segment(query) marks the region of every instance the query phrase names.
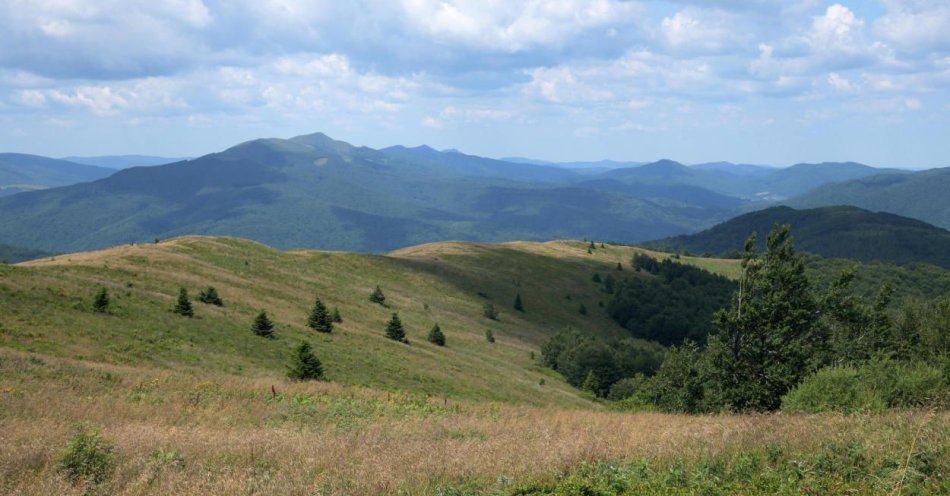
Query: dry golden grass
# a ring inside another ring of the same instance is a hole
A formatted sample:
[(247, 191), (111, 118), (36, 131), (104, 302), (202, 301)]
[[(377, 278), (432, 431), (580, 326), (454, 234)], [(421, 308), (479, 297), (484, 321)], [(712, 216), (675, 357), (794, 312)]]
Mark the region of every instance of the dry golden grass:
[[(324, 383), (300, 383), (122, 367), (51, 358), (36, 359), (16, 352), (0, 352), (0, 493), (14, 495), (82, 494), (85, 488), (68, 482), (57, 469), (57, 460), (77, 425), (99, 426), (104, 436), (115, 443), (117, 469), (99, 490), (105, 494), (191, 494), (214, 495), (255, 494), (436, 494), (441, 487), (467, 485), (489, 491), (501, 489), (497, 481), (553, 480), (585, 462), (647, 458), (650, 462), (693, 461), (708, 456), (730, 459), (735, 453), (775, 445), (787, 453), (814, 451), (829, 443), (862, 443), (872, 456), (877, 452), (905, 452), (912, 442), (926, 443), (948, 433), (950, 413), (909, 412), (867, 417), (759, 415), (684, 416), (659, 414), (632, 414), (423, 399)], [(153, 455), (157, 449), (180, 452), (182, 465), (162, 461)], [(280, 393), (274, 398), (271, 385)]]

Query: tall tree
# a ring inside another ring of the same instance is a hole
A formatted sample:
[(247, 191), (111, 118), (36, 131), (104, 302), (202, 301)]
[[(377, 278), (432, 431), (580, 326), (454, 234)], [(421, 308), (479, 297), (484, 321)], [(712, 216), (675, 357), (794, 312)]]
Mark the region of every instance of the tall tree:
[(738, 410), (776, 410), (780, 405), (780, 398), (817, 367), (816, 358), (823, 356), (827, 343), (827, 336), (819, 322), (819, 307), (810, 290), (802, 258), (795, 254), (788, 225), (777, 225), (768, 236), (765, 253), (760, 257), (755, 252), (755, 234), (746, 241), (739, 288), (734, 295), (731, 309), (718, 311), (714, 319), (716, 330), (709, 340), (710, 373), (721, 394), (725, 406)]
[(251, 329), (254, 334), (263, 337), (272, 338), (274, 331), (274, 325), (267, 315), (266, 311), (262, 310), (255, 318), (252, 324)]
[(322, 378), (323, 374), (323, 368), (319, 359), (313, 354), (311, 344), (304, 342), (297, 347), (294, 357), (294, 361), (287, 374), (290, 379), (302, 381), (309, 380), (316, 380)]
[(188, 317), (193, 317), (194, 315), (193, 308), (188, 296), (187, 289), (183, 287), (180, 290), (176, 305), (174, 308), (174, 312), (180, 315)]
[(403, 325), (397, 313), (393, 313), (385, 332), (386, 337), (393, 340), (408, 343)]
[(97, 293), (93, 302), (93, 308), (95, 312), (100, 313), (106, 313), (110, 304), (110, 299), (107, 291), (105, 287), (102, 287)]
[(446, 339), (444, 334), (441, 330), (439, 325), (436, 323), (432, 328), (427, 336), (427, 340), (439, 346), (445, 346)]
[(308, 326), (317, 332), (330, 333), (333, 329), (333, 325), (331, 317), (327, 309), (319, 298), (316, 298), (313, 308), (308, 318)]

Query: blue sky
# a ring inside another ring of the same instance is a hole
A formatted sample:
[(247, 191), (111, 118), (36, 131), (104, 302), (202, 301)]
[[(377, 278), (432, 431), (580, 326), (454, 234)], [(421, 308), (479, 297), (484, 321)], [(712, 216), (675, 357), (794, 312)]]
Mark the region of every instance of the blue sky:
[(286, 137), (320, 131), (352, 143), (376, 147), (426, 144), (494, 157), (517, 155), (553, 160), (651, 160), (665, 157), (687, 162), (722, 160), (780, 165), (804, 162), (853, 160), (881, 166), (920, 167), (950, 166), (950, 3), (945, 0), (671, 0), (667, 1), (573, 0), (144, 0), (11, 0), (0, 4), (0, 150), (55, 156), (134, 153), (172, 156), (201, 155), (256, 137)]

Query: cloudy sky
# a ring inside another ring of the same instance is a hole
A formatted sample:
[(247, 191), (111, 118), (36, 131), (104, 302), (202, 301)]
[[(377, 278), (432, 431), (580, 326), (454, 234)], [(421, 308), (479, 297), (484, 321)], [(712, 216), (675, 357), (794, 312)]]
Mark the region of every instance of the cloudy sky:
[(0, 4), (0, 150), (48, 155), (141, 153), (173, 156), (200, 155), (257, 137), (285, 137), (321, 131), (339, 139), (373, 147), (426, 144), (494, 157), (516, 155), (555, 160), (650, 160), (666, 157), (688, 162), (724, 160), (785, 165), (802, 161), (856, 160), (875, 165), (914, 167), (950, 166), (950, 2), (946, 0), (676, 0), (665, 1), (561, 0), (3, 0)]

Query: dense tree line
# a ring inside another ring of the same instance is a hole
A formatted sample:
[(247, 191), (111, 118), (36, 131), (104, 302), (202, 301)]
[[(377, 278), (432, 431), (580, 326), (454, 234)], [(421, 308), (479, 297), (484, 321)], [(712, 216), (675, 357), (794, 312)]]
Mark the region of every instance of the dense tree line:
[[(556, 334), (542, 346), (542, 364), (561, 373), (571, 385), (581, 388), (587, 383), (587, 388), (599, 396), (607, 396), (614, 384), (626, 377), (631, 377), (638, 374), (651, 375), (664, 359), (666, 352), (661, 345), (631, 338), (607, 341), (571, 328)], [(596, 381), (597, 387), (591, 388), (591, 377)]]
[(635, 271), (648, 273), (654, 277), (629, 277), (616, 284), (612, 298), (607, 305), (607, 312), (617, 323), (629, 330), (634, 337), (655, 341), (668, 345), (681, 343), (687, 339), (702, 343), (712, 329), (712, 315), (720, 308), (728, 304), (729, 296), (735, 287), (735, 283), (723, 277), (693, 266), (679, 263), (668, 259), (661, 262), (647, 255), (637, 254), (631, 262)]

